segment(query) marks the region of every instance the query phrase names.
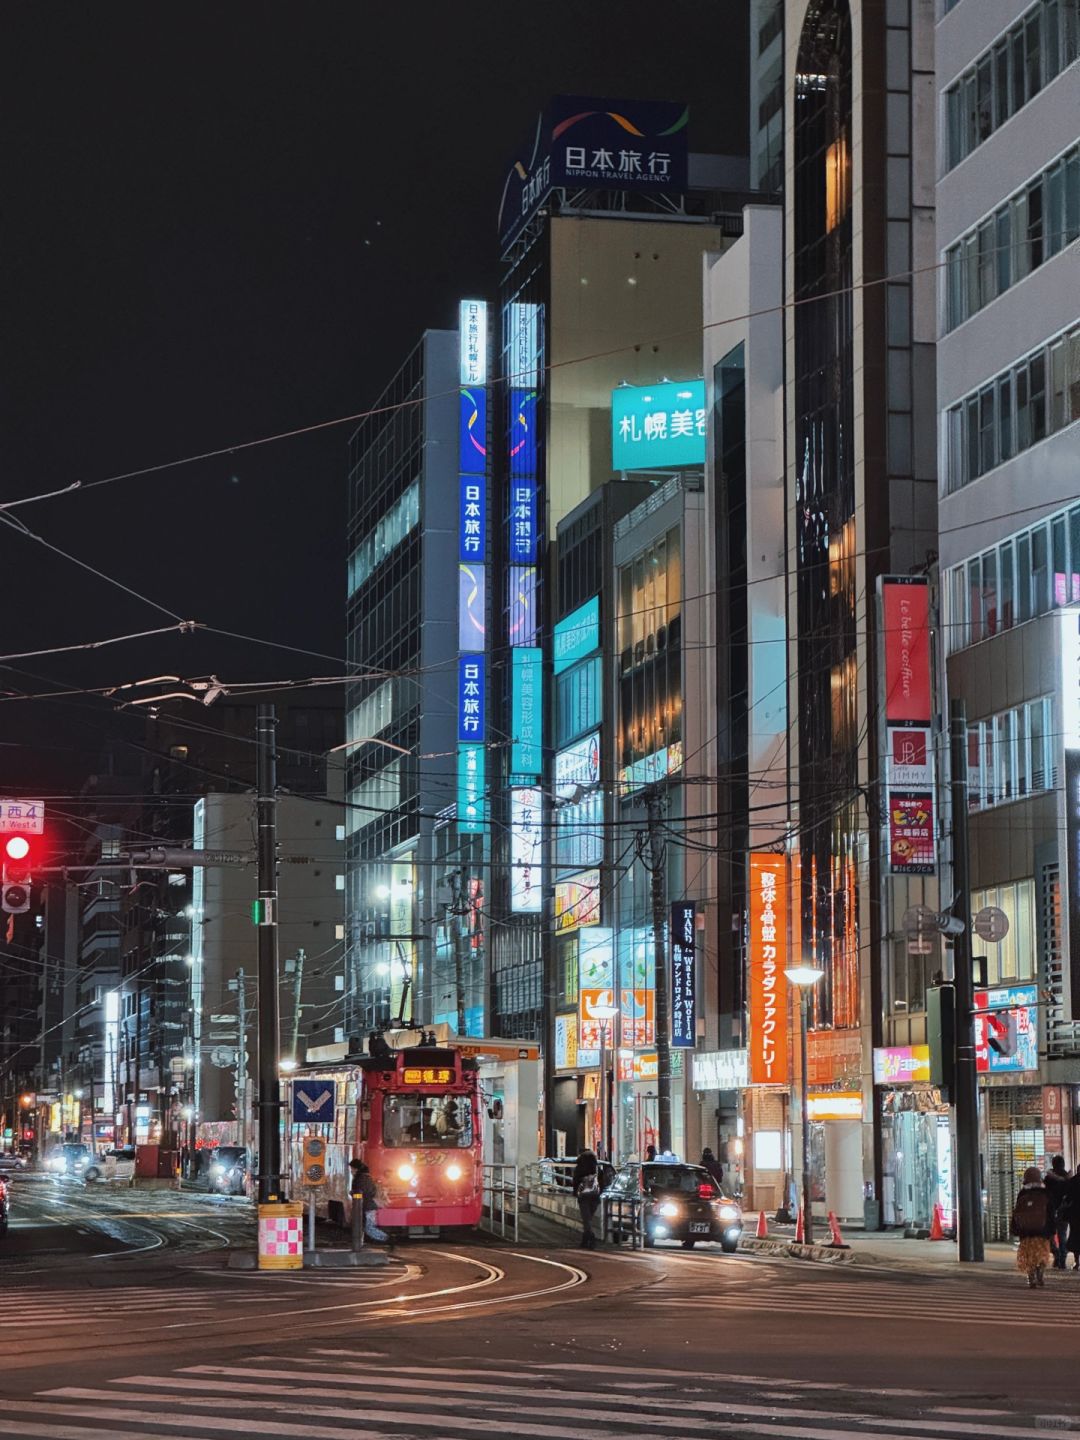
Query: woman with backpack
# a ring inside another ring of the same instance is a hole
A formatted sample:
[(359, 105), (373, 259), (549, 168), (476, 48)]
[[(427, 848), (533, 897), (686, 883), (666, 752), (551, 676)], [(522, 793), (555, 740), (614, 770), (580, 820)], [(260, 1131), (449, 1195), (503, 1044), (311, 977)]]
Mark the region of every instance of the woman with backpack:
[(572, 1191), (577, 1200), (582, 1224), (581, 1247), (590, 1250), (596, 1247), (596, 1238), (592, 1227), (592, 1223), (600, 1198), (599, 1168), (597, 1158), (593, 1151), (587, 1148), (579, 1151), (572, 1177)]
[(1022, 1186), (1013, 1209), (1010, 1232), (1018, 1238), (1017, 1268), (1028, 1276), (1029, 1289), (1044, 1286), (1044, 1273), (1053, 1260), (1050, 1240), (1054, 1232), (1054, 1214), (1050, 1198), (1038, 1168), (1033, 1166), (1025, 1169)]

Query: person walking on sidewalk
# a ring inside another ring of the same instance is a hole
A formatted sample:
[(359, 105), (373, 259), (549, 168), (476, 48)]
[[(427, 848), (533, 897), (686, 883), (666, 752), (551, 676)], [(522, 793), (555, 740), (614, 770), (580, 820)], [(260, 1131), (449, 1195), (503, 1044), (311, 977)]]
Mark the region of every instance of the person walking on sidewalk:
[(596, 1248), (596, 1238), (592, 1223), (600, 1198), (599, 1168), (597, 1158), (593, 1151), (588, 1148), (581, 1150), (577, 1158), (572, 1178), (572, 1192), (577, 1200), (582, 1224), (581, 1247), (590, 1250)]
[(724, 1194), (724, 1175), (722, 1163), (715, 1157), (714, 1153), (710, 1147), (704, 1147), (700, 1164), (709, 1174), (720, 1193)]
[(1065, 1166), (1064, 1157), (1059, 1154), (1052, 1157), (1051, 1168), (1047, 1173), (1044, 1181), (1053, 1215), (1054, 1228), (1051, 1240), (1054, 1268), (1063, 1271), (1066, 1267), (1067, 1238), (1069, 1229), (1069, 1220), (1066, 1211), (1067, 1190), (1070, 1178)]
[(1059, 1212), (1059, 1220), (1063, 1214), (1068, 1226), (1068, 1232), (1065, 1249), (1073, 1256), (1072, 1271), (1080, 1271), (1080, 1165), (1076, 1171), (1066, 1182), (1062, 1204), (1062, 1208)]
[(1054, 1233), (1054, 1216), (1050, 1197), (1037, 1166), (1025, 1169), (1022, 1187), (1013, 1208), (1011, 1223), (1011, 1233), (1018, 1238), (1017, 1268), (1028, 1277), (1029, 1288), (1044, 1286), (1044, 1272), (1053, 1260), (1050, 1238)]

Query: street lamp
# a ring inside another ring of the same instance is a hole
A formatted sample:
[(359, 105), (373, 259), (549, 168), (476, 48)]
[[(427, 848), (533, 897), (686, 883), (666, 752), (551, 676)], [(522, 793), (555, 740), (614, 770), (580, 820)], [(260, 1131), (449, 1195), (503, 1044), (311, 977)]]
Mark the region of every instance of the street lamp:
[(810, 1128), (808, 1108), (808, 1067), (807, 1044), (809, 995), (811, 988), (824, 976), (824, 970), (806, 963), (785, 968), (786, 978), (800, 990), (800, 1056), (802, 1151), (802, 1189), (801, 1200), (804, 1230), (803, 1234), (804, 1242), (808, 1244), (812, 1243), (812, 1207), (810, 1201)]
[(607, 1049), (607, 1026), (619, 1013), (617, 1006), (601, 1004), (589, 1007), (591, 1016), (600, 1023), (600, 1090), (601, 1124), (601, 1147), (603, 1151), (603, 1159), (611, 1161), (611, 1134), (610, 1093), (611, 1087), (609, 1082), (606, 1053)]

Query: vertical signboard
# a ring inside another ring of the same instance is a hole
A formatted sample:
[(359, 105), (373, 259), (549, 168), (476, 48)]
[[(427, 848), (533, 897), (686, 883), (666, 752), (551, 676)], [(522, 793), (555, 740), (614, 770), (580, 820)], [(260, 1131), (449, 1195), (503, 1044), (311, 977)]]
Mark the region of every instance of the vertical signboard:
[(928, 725), (932, 719), (930, 651), (929, 582), (927, 577), (883, 577), (881, 582), (885, 651), (885, 716), (887, 725), (902, 724)]
[(930, 639), (930, 585), (926, 576), (885, 576), (880, 581), (884, 671), (885, 755), (888, 869), (896, 875), (934, 874), (936, 867), (933, 746), (931, 725), (933, 706)]
[(458, 543), (459, 576), (458, 595), (459, 657), (457, 711), (458, 720), (457, 815), (460, 832), (467, 834), (483, 833), (485, 817), (485, 659), (487, 592), (486, 580), (487, 434), (488, 322), (486, 301), (469, 299), (459, 302)]
[(520, 647), (512, 648), (512, 690), (511, 725), (512, 729), (511, 770), (513, 774), (540, 777), (542, 765), (542, 652), (538, 647)]
[(1059, 677), (1064, 779), (1062, 795), (1068, 895), (1065, 910), (1067, 921), (1067, 962), (1065, 968), (1064, 1018), (1074, 1021), (1080, 1018), (1080, 608), (1074, 606), (1061, 612), (1059, 635), (1060, 654)]
[(748, 948), (749, 1026), (749, 1075), (751, 1084), (787, 1086), (790, 1077), (788, 1040), (787, 922), (788, 904), (787, 857), (781, 854), (751, 853), (749, 857), (749, 923)]
[(691, 901), (672, 902), (670, 914), (671, 978), (671, 1046), (681, 1048), (693, 1048), (696, 1044), (696, 907)]
[(538, 914), (541, 910), (542, 843), (541, 838), (541, 790), (537, 787), (520, 787), (510, 790), (511, 912)]

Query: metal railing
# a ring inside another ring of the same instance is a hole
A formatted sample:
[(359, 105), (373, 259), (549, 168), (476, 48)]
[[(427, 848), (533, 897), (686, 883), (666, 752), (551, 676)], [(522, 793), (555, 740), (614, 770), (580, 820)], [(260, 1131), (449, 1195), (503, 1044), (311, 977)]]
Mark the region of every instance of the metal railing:
[(572, 1179), (577, 1159), (565, 1160), (544, 1158), (525, 1166), (524, 1177), (526, 1186), (531, 1190), (538, 1190), (567, 1195), (572, 1195)]
[(645, 1234), (642, 1219), (644, 1201), (641, 1195), (620, 1196), (607, 1193), (601, 1202), (603, 1240), (619, 1242), (628, 1240), (632, 1249), (644, 1248)]
[(482, 1182), (482, 1198), (483, 1208), (481, 1225), (493, 1234), (518, 1242), (519, 1205), (518, 1166), (492, 1163), (483, 1165)]

